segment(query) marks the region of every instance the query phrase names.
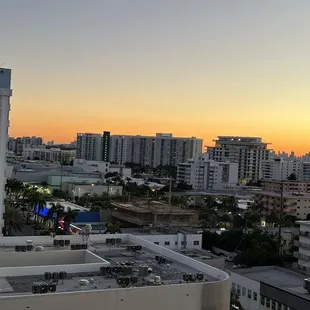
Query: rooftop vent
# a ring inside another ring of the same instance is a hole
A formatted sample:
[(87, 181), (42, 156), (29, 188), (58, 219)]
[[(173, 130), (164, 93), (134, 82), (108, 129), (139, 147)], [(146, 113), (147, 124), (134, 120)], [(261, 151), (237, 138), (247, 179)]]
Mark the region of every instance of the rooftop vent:
[(306, 278), (305, 280), (304, 278), (304, 286), (303, 284), (304, 289), (308, 291), (309, 295), (310, 293), (310, 278)]

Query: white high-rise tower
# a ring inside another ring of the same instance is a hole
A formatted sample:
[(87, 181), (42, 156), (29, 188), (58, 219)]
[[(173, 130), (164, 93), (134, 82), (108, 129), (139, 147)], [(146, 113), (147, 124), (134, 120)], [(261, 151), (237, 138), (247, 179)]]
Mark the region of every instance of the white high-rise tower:
[(2, 235), (3, 221), (3, 216), (5, 209), (4, 205), (5, 183), (6, 152), (7, 150), (8, 130), (9, 124), (10, 98), (12, 94), (11, 85), (11, 69), (6, 69), (0, 68), (0, 235)]

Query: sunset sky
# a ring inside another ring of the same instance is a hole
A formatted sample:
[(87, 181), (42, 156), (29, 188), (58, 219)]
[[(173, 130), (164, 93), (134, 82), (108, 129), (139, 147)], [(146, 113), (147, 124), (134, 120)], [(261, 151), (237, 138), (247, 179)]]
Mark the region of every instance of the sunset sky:
[(294, 151), (299, 154), (310, 151), (310, 0), (302, 0), (134, 0), (12, 0), (0, 2), (0, 64), (4, 62), (3, 67), (12, 68), (12, 81), (13, 91), (10, 136), (35, 135), (57, 142), (69, 142), (75, 139), (77, 132), (100, 132), (108, 130), (115, 134), (140, 134), (153, 135), (157, 132), (171, 132), (176, 136), (196, 136), (204, 139), (204, 144), (209, 146), (217, 135), (245, 135), (262, 136), (276, 150)]

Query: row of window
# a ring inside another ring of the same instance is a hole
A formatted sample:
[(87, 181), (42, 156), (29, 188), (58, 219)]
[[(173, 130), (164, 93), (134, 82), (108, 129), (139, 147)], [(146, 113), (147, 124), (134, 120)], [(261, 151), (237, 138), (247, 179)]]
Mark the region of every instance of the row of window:
[(265, 308), (275, 310), (296, 310), (293, 308), (291, 308), (286, 305), (280, 303), (270, 299), (266, 297), (261, 295), (260, 300), (261, 298), (261, 305), (265, 306)]
[[(283, 304), (279, 303), (264, 296), (260, 295), (260, 297), (261, 305), (265, 306), (265, 308), (273, 310), (296, 310)], [(232, 289), (237, 295), (246, 297), (255, 301), (259, 300), (258, 299), (258, 295), (257, 292), (251, 290), (241, 286), (234, 283), (232, 283)]]
[[(198, 246), (200, 244), (199, 240), (195, 240), (197, 241), (193, 241), (193, 245)], [(164, 244), (165, 246), (169, 246), (170, 245), (170, 241), (165, 241)], [(187, 242), (183, 241), (181, 241), (181, 245), (187, 245)], [(159, 245), (159, 242), (154, 242), (154, 244)], [(178, 245), (178, 243), (179, 242), (175, 241), (175, 245)]]
[(247, 298), (252, 299), (257, 302), (258, 296), (257, 292), (253, 291), (249, 289), (244, 288), (246, 287), (242, 287), (239, 285), (234, 284), (236, 283), (232, 283), (232, 288), (234, 292), (238, 295), (246, 296)]

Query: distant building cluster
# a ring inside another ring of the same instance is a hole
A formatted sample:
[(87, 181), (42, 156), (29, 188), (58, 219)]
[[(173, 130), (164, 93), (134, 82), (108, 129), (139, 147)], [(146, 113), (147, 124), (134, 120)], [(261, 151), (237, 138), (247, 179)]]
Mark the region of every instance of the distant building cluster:
[(188, 158), (195, 158), (202, 154), (202, 146), (203, 140), (193, 137), (179, 138), (181, 137), (175, 137), (171, 134), (158, 133), (154, 136), (112, 135), (108, 131), (102, 134), (86, 133), (77, 133), (77, 145), (76, 158), (88, 160), (107, 161), (122, 165), (126, 163), (132, 163), (153, 167), (169, 165), (175, 166), (179, 163), (185, 162)]

